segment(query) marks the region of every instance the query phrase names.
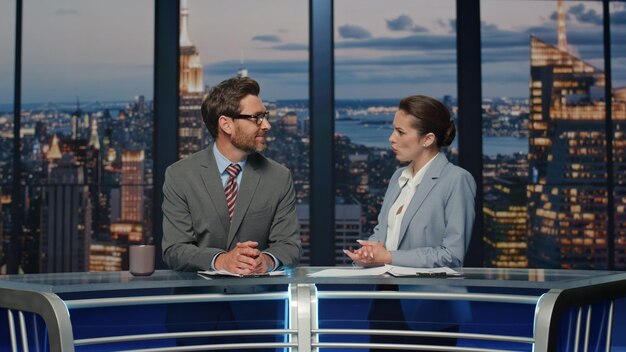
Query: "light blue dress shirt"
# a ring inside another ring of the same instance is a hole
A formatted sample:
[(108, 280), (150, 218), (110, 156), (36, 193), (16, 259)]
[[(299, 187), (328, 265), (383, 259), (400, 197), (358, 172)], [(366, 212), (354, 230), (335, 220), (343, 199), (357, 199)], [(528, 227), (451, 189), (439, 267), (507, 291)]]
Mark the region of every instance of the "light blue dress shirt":
[[(213, 145), (213, 150), (215, 158), (220, 175), (223, 187), (225, 188), (228, 181), (229, 175), (225, 169), (233, 163), (221, 153), (217, 147), (216, 142)], [(241, 170), (237, 176), (236, 179), (237, 184), (240, 186), (247, 159), (245, 159), (236, 163), (241, 167)], [(275, 266), (274, 270), (280, 266), (280, 261), (276, 257), (269, 253), (262, 252), (269, 255), (274, 260)], [(211, 268), (216, 271), (215, 264), (214, 266), (217, 255), (212, 259)], [(226, 251), (222, 252), (225, 253)]]
[[(225, 187), (229, 177), (229, 175), (226, 168), (233, 163), (225, 157), (219, 150), (214, 142), (213, 146), (213, 150), (215, 157), (218, 169), (220, 173), (221, 178), (223, 187)], [(241, 172), (237, 175), (236, 179), (237, 185), (241, 184), (242, 176), (248, 159), (245, 159), (237, 163), (241, 168)]]

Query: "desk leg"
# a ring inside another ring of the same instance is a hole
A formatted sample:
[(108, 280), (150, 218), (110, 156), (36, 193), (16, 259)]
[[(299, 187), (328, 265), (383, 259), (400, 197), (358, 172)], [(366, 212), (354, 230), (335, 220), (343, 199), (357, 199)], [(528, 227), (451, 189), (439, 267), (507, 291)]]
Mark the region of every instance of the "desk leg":
[(298, 352), (311, 352), (311, 347), (312, 343), (317, 343), (318, 338), (316, 334), (312, 337), (312, 330), (317, 330), (318, 326), (317, 303), (317, 291), (315, 285), (311, 284), (297, 284), (296, 286), (290, 285), (290, 329), (294, 329), (297, 331), (296, 340)]
[[(0, 288), (0, 307), (14, 310), (34, 313), (39, 315), (43, 318), (49, 333), (50, 350), (53, 352), (74, 352), (74, 347), (72, 328), (67, 308), (61, 299), (56, 295), (52, 293), (19, 290)], [(22, 331), (23, 343), (25, 336), (23, 318), (21, 318), (20, 323)]]
[(555, 349), (558, 335), (558, 326), (560, 319), (561, 310), (556, 308), (556, 306), (559, 301), (561, 290), (550, 290), (550, 291), (542, 295), (537, 304), (535, 311), (534, 331), (535, 341), (533, 348), (533, 352), (547, 352)]

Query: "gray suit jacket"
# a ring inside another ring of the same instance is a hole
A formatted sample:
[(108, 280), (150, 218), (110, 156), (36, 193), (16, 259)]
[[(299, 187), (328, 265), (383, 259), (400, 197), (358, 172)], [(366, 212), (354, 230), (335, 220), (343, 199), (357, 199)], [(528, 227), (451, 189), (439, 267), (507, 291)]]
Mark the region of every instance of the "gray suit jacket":
[(251, 240), (259, 243), (258, 249), (272, 254), (284, 265), (298, 265), (301, 249), (295, 203), (295, 194), (291, 174), (285, 167), (257, 153), (250, 155), (247, 160), (239, 187), (232, 224), (230, 223), (227, 208), (225, 194), (213, 152), (213, 144), (207, 148), (173, 164), (167, 168), (163, 187), (164, 199), (162, 206), (163, 212), (163, 236), (162, 245), (164, 262), (174, 270), (194, 271), (201, 269), (210, 269), (214, 256), (221, 252), (231, 250), (239, 242)]
[[(465, 254), (469, 245), (475, 214), (476, 183), (469, 172), (448, 162), (444, 154), (440, 153), (432, 161), (407, 208), (401, 224), (398, 250), (391, 252), (393, 265), (413, 267), (462, 267)], [(398, 180), (404, 168), (399, 168), (391, 178), (378, 219), (378, 223), (369, 241), (386, 242), (389, 210), (399, 195), (401, 190)]]

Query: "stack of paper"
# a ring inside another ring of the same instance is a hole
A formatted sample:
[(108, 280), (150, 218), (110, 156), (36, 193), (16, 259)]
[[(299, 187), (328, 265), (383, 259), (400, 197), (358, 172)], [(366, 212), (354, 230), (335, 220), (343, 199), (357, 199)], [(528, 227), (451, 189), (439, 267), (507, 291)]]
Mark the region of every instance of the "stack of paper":
[(206, 278), (210, 278), (212, 276), (222, 276), (245, 277), (250, 277), (273, 276), (282, 276), (286, 275), (286, 272), (282, 270), (275, 271), (263, 273), (253, 274), (246, 275), (233, 273), (225, 270), (200, 270), (196, 273), (201, 276)]
[(390, 265), (385, 265), (380, 267), (364, 268), (355, 267), (349, 268), (336, 268), (323, 270), (309, 274), (310, 277), (348, 277), (371, 276), (378, 276), (384, 274), (389, 274), (398, 277), (402, 276), (423, 277), (437, 277), (458, 276), (462, 275), (460, 273), (447, 267), (431, 268), (421, 268), (405, 267)]

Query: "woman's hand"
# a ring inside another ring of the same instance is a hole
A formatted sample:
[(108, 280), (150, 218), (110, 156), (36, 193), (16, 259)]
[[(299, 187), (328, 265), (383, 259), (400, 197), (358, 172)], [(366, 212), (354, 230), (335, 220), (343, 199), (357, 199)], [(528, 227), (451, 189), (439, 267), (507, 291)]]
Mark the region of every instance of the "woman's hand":
[(390, 252), (386, 250), (382, 242), (375, 242), (360, 240), (356, 240), (362, 247), (356, 250), (344, 250), (344, 253), (357, 263), (364, 266), (377, 266), (392, 263), (392, 257)]

